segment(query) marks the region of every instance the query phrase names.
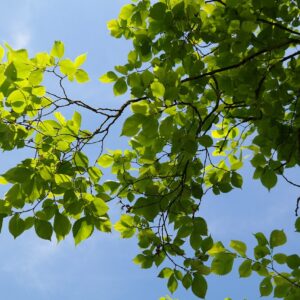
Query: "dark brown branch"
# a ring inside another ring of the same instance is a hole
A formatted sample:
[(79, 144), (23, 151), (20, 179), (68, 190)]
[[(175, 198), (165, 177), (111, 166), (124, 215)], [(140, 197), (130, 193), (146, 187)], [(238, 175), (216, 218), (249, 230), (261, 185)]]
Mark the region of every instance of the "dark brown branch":
[(257, 21), (267, 24), (277, 27), (285, 31), (289, 32), (293, 34), (298, 35), (300, 36), (300, 33), (289, 28), (279, 23), (275, 22), (274, 22), (260, 18), (258, 18)]
[(187, 82), (200, 79), (204, 77), (213, 75), (219, 73), (229, 70), (237, 68), (249, 62), (258, 56), (259, 56), (267, 52), (275, 50), (281, 48), (290, 44), (300, 44), (300, 40), (296, 39), (289, 39), (283, 43), (272, 47), (263, 49), (249, 56), (237, 63), (229, 66), (213, 70), (196, 76), (186, 78), (182, 80), (181, 79), (181, 83)]

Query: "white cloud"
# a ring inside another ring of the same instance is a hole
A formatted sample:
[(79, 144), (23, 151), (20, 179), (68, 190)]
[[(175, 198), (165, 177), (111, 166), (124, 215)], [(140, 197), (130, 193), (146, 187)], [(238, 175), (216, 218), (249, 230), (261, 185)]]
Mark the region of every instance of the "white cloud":
[[(54, 260), (59, 254), (61, 247), (58, 247), (55, 242), (50, 243), (46, 241), (42, 241), (36, 238), (27, 236), (25, 242), (25, 239), (18, 245), (21, 246), (14, 249), (14, 255), (6, 255), (7, 259), (3, 261), (0, 270), (4, 273), (11, 275), (21, 286), (30, 284), (32, 288), (42, 291), (50, 290), (53, 285), (49, 279), (45, 280), (45, 274), (44, 270), (45, 266), (49, 261)], [(14, 241), (8, 242), (9, 243), (18, 243), (18, 241)]]
[(20, 31), (16, 30), (10, 34), (12, 34), (12, 39), (13, 41), (11, 45), (14, 49), (27, 48), (29, 47), (31, 40), (31, 34), (29, 28), (25, 28), (27, 29)]

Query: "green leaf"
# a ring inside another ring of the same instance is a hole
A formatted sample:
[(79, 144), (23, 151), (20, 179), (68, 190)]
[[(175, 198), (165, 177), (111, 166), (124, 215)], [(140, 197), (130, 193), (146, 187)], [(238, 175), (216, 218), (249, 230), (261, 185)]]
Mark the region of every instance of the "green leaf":
[(149, 107), (149, 105), (145, 102), (135, 102), (137, 103), (132, 103), (131, 106), (132, 111), (136, 114), (140, 114), (145, 115), (147, 114)]
[(109, 167), (113, 164), (114, 160), (114, 159), (111, 155), (105, 154), (101, 156), (97, 161), (97, 162), (101, 167), (105, 168)]
[(208, 148), (212, 146), (213, 144), (213, 140), (210, 136), (206, 135), (200, 137), (199, 136), (198, 141), (203, 147)]
[(121, 135), (128, 136), (130, 137), (133, 136), (138, 133), (145, 119), (145, 118), (143, 115), (139, 114), (135, 114), (126, 119), (123, 125), (123, 127)]
[(213, 246), (213, 240), (211, 236), (209, 236), (203, 240), (201, 244), (201, 248), (204, 253), (205, 253), (210, 250)]
[(220, 253), (215, 256), (212, 262), (211, 267), (211, 271), (216, 274), (219, 275), (225, 275), (231, 272), (233, 265), (234, 259), (234, 255), (230, 253), (227, 253), (223, 252), (225, 253)]
[[(281, 282), (275, 286), (274, 291), (274, 298), (283, 298), (287, 299), (289, 298), (284, 298), (288, 296), (291, 289), (291, 285), (290, 283), (285, 281), (286, 282)], [(276, 280), (275, 281), (276, 283)]]
[(73, 161), (76, 167), (78, 167), (87, 168), (89, 164), (89, 160), (88, 158), (83, 152), (79, 151), (77, 152), (75, 152), (73, 156)]
[(99, 78), (100, 81), (104, 83), (108, 83), (115, 82), (118, 78), (118, 77), (114, 72), (110, 71), (106, 73)]
[(9, 224), (9, 230), (11, 234), (12, 234), (14, 238), (16, 238), (24, 232), (25, 228), (25, 224), (24, 220), (20, 218), (18, 214), (16, 214), (10, 219)]
[(119, 16), (120, 19), (126, 20), (130, 18), (135, 8), (135, 6), (131, 4), (126, 4), (128, 5), (124, 5), (121, 10)]
[(296, 232), (300, 232), (300, 217), (298, 217), (295, 222), (295, 226)]
[(161, 2), (158, 2), (153, 5), (150, 10), (150, 17), (155, 20), (161, 21), (163, 20), (165, 16), (165, 12), (167, 8), (166, 4)]
[(182, 285), (183, 285), (185, 289), (189, 289), (191, 287), (193, 280), (193, 279), (190, 273), (186, 273), (182, 280)]
[(125, 93), (126, 93), (127, 89), (127, 85), (125, 80), (122, 78), (118, 78), (113, 87), (114, 95), (117, 96), (121, 95)]
[[(88, 168), (88, 173), (90, 177), (93, 182), (94, 183), (98, 183), (103, 174), (102, 173), (101, 171), (98, 167), (94, 166), (93, 166)], [(98, 163), (101, 165), (99, 162)]]
[(24, 193), (21, 188), (20, 184), (16, 184), (12, 186), (5, 195), (5, 200), (12, 206), (16, 208), (23, 208), (25, 204), (25, 197)]
[(264, 246), (261, 246), (259, 245), (254, 248), (254, 254), (256, 259), (259, 259), (264, 257), (270, 254), (270, 251), (268, 247)]
[(55, 41), (51, 51), (50, 54), (55, 57), (59, 58), (63, 57), (64, 53), (64, 44), (60, 41)]
[(209, 249), (208, 254), (212, 256), (215, 256), (226, 251), (226, 249), (225, 249), (223, 244), (220, 242), (216, 242), (218, 243), (213, 244), (213, 246)]
[(246, 244), (240, 241), (234, 240), (233, 239), (230, 243), (230, 247), (232, 248), (243, 257), (247, 257), (246, 256), (247, 247)]
[(238, 188), (241, 188), (243, 184), (243, 177), (239, 174), (235, 172), (232, 172), (231, 179), (231, 181), (232, 185)]
[(267, 277), (263, 279), (260, 284), (260, 288), (259, 286), (261, 296), (268, 296), (272, 293), (273, 289), (272, 283), (271, 282), (271, 278), (269, 277)]
[(171, 275), (168, 281), (167, 286), (169, 290), (172, 294), (176, 291), (178, 286), (178, 282), (174, 274), (172, 275)]
[(56, 213), (54, 219), (54, 230), (57, 236), (58, 240), (65, 237), (70, 231), (72, 226), (70, 222), (68, 217), (62, 214), (58, 213)]
[(285, 264), (287, 260), (287, 255), (286, 255), (282, 253), (278, 253), (274, 255), (273, 254), (273, 259), (279, 264)]
[(171, 277), (171, 275), (175, 272), (171, 269), (166, 267), (164, 268), (160, 271), (160, 272), (158, 276), (160, 278), (167, 278), (167, 279)]
[(153, 82), (151, 85), (151, 89), (153, 96), (159, 98), (164, 96), (165, 92), (165, 88), (163, 84), (159, 82)]
[(122, 238), (128, 238), (132, 237), (135, 233), (134, 221), (133, 217), (132, 217), (128, 215), (122, 215), (120, 219), (114, 226), (115, 230), (116, 230), (119, 232), (120, 232)]
[(113, 36), (117, 38), (121, 37), (122, 33), (122, 31), (118, 21), (116, 20), (111, 20), (107, 22), (107, 27), (111, 34)]
[(74, 63), (77, 69), (79, 67), (86, 61), (87, 55), (85, 52), (84, 54), (82, 54), (77, 57), (76, 58), (74, 62)]
[(264, 246), (268, 244), (269, 243), (267, 239), (263, 233), (259, 232), (255, 234), (254, 235), (257, 240), (257, 241), (260, 246)]
[(264, 186), (270, 190), (272, 188), (276, 185), (277, 181), (277, 177), (274, 171), (270, 169), (265, 169), (261, 177), (261, 181)]
[(286, 236), (283, 230), (274, 230), (271, 232), (270, 239), (270, 247), (272, 248), (280, 246), (285, 244), (287, 240)]
[(97, 213), (98, 216), (102, 216), (106, 214), (109, 208), (107, 204), (102, 199), (98, 197), (95, 197), (93, 201), (93, 204)]
[(247, 260), (249, 259), (245, 260), (244, 261), (240, 266), (239, 269), (239, 273), (240, 277), (245, 278), (245, 277), (249, 277), (251, 275), (252, 271), (251, 267), (252, 265), (252, 264), (251, 260)]
[(88, 81), (89, 81), (89, 77), (87, 72), (81, 69), (78, 69), (75, 74), (75, 77), (78, 83), (84, 83)]
[(294, 254), (292, 255), (290, 255), (286, 257), (286, 264), (287, 264), (289, 268), (294, 269), (294, 270), (299, 268), (300, 264), (300, 257), (298, 255)]
[(201, 236), (195, 229), (190, 236), (190, 244), (194, 250), (198, 250), (201, 246), (202, 240)]
[(55, 182), (59, 187), (68, 189), (71, 188), (72, 188), (72, 180), (71, 176), (66, 175), (62, 174), (55, 174), (54, 177)]
[(12, 109), (17, 113), (23, 113), (26, 107), (27, 97), (28, 93), (24, 92), (26, 91), (18, 90), (14, 90), (7, 98), (7, 103), (11, 105)]
[(2, 174), (2, 175), (8, 182), (15, 183), (23, 183), (27, 181), (30, 177), (32, 175), (32, 171), (29, 169), (24, 167), (18, 166), (19, 167), (15, 167), (7, 171), (6, 173)]
[(192, 180), (191, 187), (192, 196), (196, 198), (197, 199), (201, 199), (203, 195), (203, 191), (202, 186), (198, 183), (196, 183), (193, 181)]
[(195, 295), (200, 298), (204, 299), (206, 295), (207, 289), (207, 283), (205, 279), (202, 275), (196, 273), (194, 276), (192, 283), (192, 290)]
[(5, 51), (3, 47), (1, 45), (0, 47), (0, 60), (1, 62), (4, 56), (5, 52)]
[(38, 219), (36, 218), (34, 221), (34, 225), (36, 234), (41, 238), (47, 240), (51, 240), (52, 235), (53, 231), (53, 229), (51, 223), (47, 221)]
[(85, 216), (75, 222), (73, 225), (72, 229), (73, 235), (75, 241), (75, 245), (77, 245), (84, 240), (90, 237), (93, 232), (94, 228), (94, 225), (88, 222)]

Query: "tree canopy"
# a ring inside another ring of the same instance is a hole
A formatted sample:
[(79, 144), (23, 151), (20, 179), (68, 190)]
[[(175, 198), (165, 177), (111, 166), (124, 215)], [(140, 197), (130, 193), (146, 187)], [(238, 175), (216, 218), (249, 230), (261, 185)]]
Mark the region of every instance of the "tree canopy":
[[(94, 231), (110, 232), (113, 226), (123, 238), (137, 237), (141, 252), (133, 260), (143, 268), (160, 267), (158, 276), (166, 279), (169, 290), (173, 293), (180, 283), (199, 298), (205, 298), (207, 287), (206, 277), (210, 274), (225, 275), (231, 272), (236, 260), (240, 277), (249, 277), (254, 272), (262, 277), (259, 289), (261, 295), (293, 300), (300, 299), (300, 255), (280, 253), (276, 248), (287, 242), (286, 233), (275, 228), (268, 237), (262, 231), (255, 234), (257, 244), (251, 252), (243, 241), (233, 239), (228, 246), (212, 237), (204, 216), (201, 211), (201, 204), (210, 195), (221, 195), (243, 187), (243, 178), (241, 174), (246, 156), (250, 157), (254, 177), (270, 190), (277, 185), (277, 177), (282, 177), (293, 186), (300, 187), (288, 177), (287, 171), (300, 165), (300, 48), (300, 1), (248, 0), (163, 0), (159, 1), (137, 0), (122, 7), (118, 18), (107, 23), (112, 37), (126, 39), (132, 41), (132, 49), (128, 54), (128, 60), (100, 77), (100, 82), (112, 84), (115, 96), (128, 95), (129, 99), (117, 107), (94, 107), (85, 101), (71, 98), (64, 87), (68, 80), (82, 84), (90, 79), (83, 67), (87, 54), (81, 54), (74, 60), (64, 57), (64, 43), (56, 40), (50, 52), (41, 52), (30, 58), (25, 49), (12, 49), (8, 44), (0, 48), (0, 146), (3, 151), (25, 148), (32, 149), (32, 155), (1, 175), (0, 182), (8, 187), (0, 203), (0, 220), (8, 219), (9, 231), (15, 238), (32, 227), (40, 238), (50, 240), (54, 234), (59, 242), (71, 233), (77, 245), (92, 235)], [(125, 117), (120, 134), (128, 139), (128, 149), (115, 149), (105, 152), (105, 141), (111, 130), (122, 117)], [(98, 117), (99, 121), (94, 128), (88, 130), (80, 115), (83, 110)], [(109, 215), (109, 207), (119, 203), (122, 212), (118, 221), (112, 226)], [(300, 220), (297, 216), (299, 203), (295, 200), (295, 229), (300, 232)], [(85, 152), (90, 146), (99, 154), (95, 162)], [(57, 82), (58, 87), (55, 92), (45, 86), (49, 79)], [(75, 112), (71, 118), (66, 118), (62, 113), (63, 108)], [(114, 179), (107, 180), (105, 167)]]

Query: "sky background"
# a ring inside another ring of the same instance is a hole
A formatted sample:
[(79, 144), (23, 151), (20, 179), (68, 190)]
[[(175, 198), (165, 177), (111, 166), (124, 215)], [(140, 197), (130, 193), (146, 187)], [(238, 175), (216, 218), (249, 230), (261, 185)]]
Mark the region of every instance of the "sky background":
[[(38, 239), (32, 231), (26, 232), (15, 241), (4, 227), (0, 239), (0, 278), (1, 298), (9, 300), (21, 299), (42, 300), (54, 299), (77, 300), (81, 299), (130, 300), (155, 300), (169, 293), (164, 280), (157, 278), (158, 270), (154, 268), (149, 270), (142, 270), (132, 263), (132, 259), (139, 251), (135, 240), (121, 240), (117, 233), (103, 234), (97, 232), (89, 239), (75, 248), (72, 238), (68, 238), (59, 244)], [(66, 46), (66, 55), (72, 59), (82, 53), (88, 52), (88, 59), (85, 65), (92, 81), (84, 85), (73, 84), (67, 88), (71, 97), (84, 100), (88, 103), (101, 106), (121, 104), (127, 97), (115, 98), (112, 93), (112, 86), (99, 83), (98, 77), (115, 66), (124, 63), (130, 48), (130, 42), (110, 37), (106, 27), (106, 21), (116, 17), (121, 6), (130, 1), (68, 0), (12, 0), (8, 1), (4, 0), (1, 4), (0, 33), (0, 43), (7, 42), (15, 48), (26, 47), (31, 54), (43, 51), (49, 51), (54, 40), (62, 40)], [(262, 230), (268, 235), (273, 228), (285, 229), (290, 239), (286, 250), (291, 253), (299, 252), (299, 244), (293, 230), (295, 204), (300, 191), (281, 181), (270, 193), (258, 182), (251, 179), (252, 173), (250, 165), (246, 163), (243, 175), (246, 177), (243, 189), (234, 191), (226, 195), (207, 197), (203, 203), (202, 214), (207, 220), (211, 233), (216, 238), (227, 242), (231, 239), (241, 239), (253, 246), (255, 241), (251, 234)], [(232, 275), (224, 277), (210, 276), (207, 300), (221, 300), (227, 297), (237, 300), (244, 299), (251, 300), (259, 299), (258, 285), (259, 277), (239, 280), (236, 270)], [(12, 154), (0, 154), (0, 172), (14, 165), (27, 155), (23, 151)], [(126, 142), (119, 137), (120, 129), (119, 122), (111, 133), (105, 148), (123, 147)], [(191, 293), (179, 288), (173, 297), (182, 300), (191, 300), (196, 299)], [(85, 127), (97, 127), (97, 119), (89, 119), (87, 117), (82, 120)], [(298, 177), (295, 170), (290, 177)], [(113, 214), (118, 213), (118, 208), (113, 208)]]

